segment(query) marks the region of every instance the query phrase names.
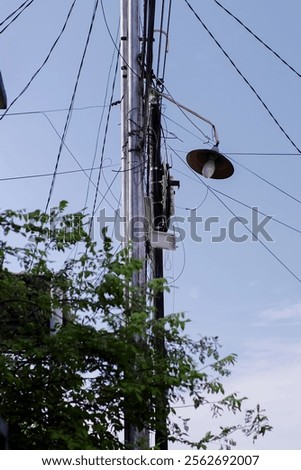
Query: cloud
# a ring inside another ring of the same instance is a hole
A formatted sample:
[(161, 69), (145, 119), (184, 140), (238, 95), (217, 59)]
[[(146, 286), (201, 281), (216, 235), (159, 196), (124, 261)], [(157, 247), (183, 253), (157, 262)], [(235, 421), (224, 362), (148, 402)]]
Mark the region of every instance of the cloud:
[(263, 326), (269, 324), (273, 322), (293, 322), (301, 325), (301, 303), (297, 303), (290, 306), (279, 308), (273, 308), (262, 311), (258, 314), (259, 319), (259, 323), (255, 323), (259, 326)]
[[(301, 361), (301, 346), (297, 340), (294, 344), (288, 339), (283, 339), (265, 338), (267, 339), (254, 340), (245, 345), (244, 353), (240, 356), (238, 364), (234, 367), (232, 376), (224, 381), (226, 388), (226, 393), (237, 392), (242, 396), (247, 396), (246, 408), (253, 408), (259, 403), (261, 408), (265, 410), (270, 422), (273, 427), (273, 431), (268, 433), (263, 438), (259, 437), (254, 445), (251, 438), (246, 438), (240, 434), (234, 437), (237, 443), (237, 450), (261, 449), (266, 450), (299, 450), (301, 441), (301, 407), (299, 407), (301, 383), (300, 365)], [(217, 429), (220, 425), (227, 426), (242, 420), (244, 416), (227, 414), (222, 419), (214, 420), (205, 409), (194, 410), (189, 408), (185, 415), (190, 418), (190, 436), (194, 439), (200, 438), (209, 430)]]

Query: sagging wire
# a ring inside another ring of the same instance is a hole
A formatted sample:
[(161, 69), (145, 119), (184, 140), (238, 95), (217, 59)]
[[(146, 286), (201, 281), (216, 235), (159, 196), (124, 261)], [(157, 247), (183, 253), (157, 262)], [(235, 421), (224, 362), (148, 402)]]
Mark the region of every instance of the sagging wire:
[(257, 40), (268, 50), (286, 66), (294, 73), (300, 78), (301, 78), (301, 74), (292, 66), (284, 59), (271, 47), (265, 42), (248, 27), (237, 17), (226, 8), (219, 2), (216, 0), (212, 0), (221, 8), (234, 19), (248, 32)]
[[(252, 235), (252, 239), (258, 241), (283, 268), (288, 272), (301, 284), (301, 278), (296, 274), (292, 270), (292, 269), (287, 266), (285, 262), (280, 259), (259, 237), (259, 236), (254, 233), (247, 225), (243, 224), (239, 216), (236, 215), (232, 210), (216, 193), (208, 184), (206, 184), (198, 174), (195, 174), (196, 177), (214, 196), (231, 214), (238, 222), (242, 224), (245, 229)], [(178, 153), (174, 151), (175, 154), (190, 171), (192, 171), (188, 164), (185, 161)]]
[(7, 22), (11, 17), (12, 19), (1, 31), (0, 29), (0, 34), (2, 34), (10, 25), (14, 23), (21, 14), (35, 1), (33, 0), (27, 0), (22, 4), (13, 12), (9, 15), (2, 21), (1, 20), (0, 26), (4, 26), (2, 25)]
[(229, 61), (239, 75), (248, 86), (255, 95), (269, 115), (283, 134), (286, 138), (297, 151), (301, 154), (301, 150), (299, 148), (286, 131), (264, 101), (256, 90), (245, 76), (238, 67), (233, 60), (218, 41), (205, 24), (189, 2), (188, 0), (184, 0), (187, 5), (192, 12), (215, 43)]
[(99, 0), (96, 0), (94, 6), (92, 16), (88, 33), (85, 45), (80, 64), (77, 75), (75, 84), (72, 95), (63, 133), (61, 140), (59, 149), (54, 170), (50, 188), (46, 205), (45, 212), (47, 212), (50, 202), (54, 188), (54, 186), (62, 151), (71, 119), (73, 106), (79, 83), (80, 78), (82, 71), (86, 55), (90, 41), (94, 24), (99, 3)]
[(68, 12), (66, 19), (62, 28), (59, 34), (50, 49), (46, 57), (41, 65), (38, 69), (33, 75), (29, 81), (19, 94), (10, 104), (4, 112), (0, 117), (0, 121), (1, 120), (7, 115), (9, 111), (12, 107), (28, 89), (34, 80), (44, 67), (48, 61), (62, 36), (66, 28), (77, 0), (74, 0)]

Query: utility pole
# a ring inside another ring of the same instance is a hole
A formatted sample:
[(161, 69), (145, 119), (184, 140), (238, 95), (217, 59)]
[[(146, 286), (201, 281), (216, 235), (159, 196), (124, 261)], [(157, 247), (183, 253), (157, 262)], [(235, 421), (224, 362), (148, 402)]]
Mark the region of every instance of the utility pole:
[[(161, 95), (153, 89), (154, 78), (153, 67), (153, 47), (156, 0), (120, 0), (121, 14), (121, 124), (122, 155), (121, 159), (123, 220), (125, 221), (124, 238), (124, 247), (132, 246), (131, 257), (143, 261), (143, 269), (132, 277), (132, 286), (144, 290), (146, 282), (147, 262), (151, 265), (150, 276), (155, 279), (163, 278), (163, 249), (175, 249), (175, 238), (173, 234), (167, 234), (171, 192), (171, 186), (179, 184), (170, 179), (168, 165), (163, 165), (161, 159)], [(163, 384), (156, 401), (156, 444), (159, 449), (167, 449), (167, 393)], [(139, 432), (131, 423), (131, 418), (125, 402), (125, 442), (128, 447), (136, 449), (140, 446), (139, 441), (149, 446), (149, 435), (146, 429)], [(154, 315), (156, 321), (164, 318), (164, 292), (159, 292), (154, 295)], [(158, 357), (165, 357), (164, 334), (156, 339), (156, 346)], [(139, 7), (142, 3), (144, 7), (143, 30), (144, 37), (142, 42), (140, 36), (140, 16)], [(148, 212), (148, 223), (146, 228), (145, 223), (146, 212)], [(144, 183), (145, 176), (147, 180), (147, 189), (145, 192)], [(149, 229), (147, 244), (145, 238), (147, 228)]]
[[(121, 89), (122, 101), (121, 114), (122, 128), (121, 132), (122, 148), (121, 168), (122, 172), (122, 183), (123, 219), (125, 223), (124, 244), (127, 248), (131, 243), (132, 249), (130, 256), (143, 261), (143, 268), (133, 275), (132, 287), (145, 289), (146, 274), (145, 228), (144, 223), (145, 219), (144, 196), (144, 165), (143, 144), (142, 95), (143, 89), (141, 65), (139, 61), (140, 47), (139, 20), (139, 6), (140, 0), (121, 0)], [(125, 444), (129, 447), (135, 449), (145, 446), (149, 446), (149, 438), (147, 429), (140, 431), (132, 425), (130, 413), (126, 408), (125, 402)]]
[[(154, 55), (153, 51), (155, 24), (156, 0), (149, 0), (148, 4), (147, 33), (146, 62), (146, 86), (145, 97), (147, 109), (147, 137), (147, 152), (149, 165), (148, 194), (150, 200), (151, 214), (150, 226), (151, 238), (150, 260), (152, 268), (151, 274), (153, 279), (162, 279), (164, 274), (163, 249), (175, 249), (175, 243), (169, 244), (168, 239), (172, 239), (171, 235), (167, 234), (169, 223), (173, 186), (179, 184), (170, 179), (168, 164), (163, 164), (161, 156), (161, 104), (162, 98), (160, 94), (162, 83), (155, 75), (153, 69), (153, 61)], [(156, 447), (162, 450), (168, 450), (168, 434), (167, 430), (168, 408), (166, 386), (162, 384), (155, 403), (156, 426), (155, 441)], [(155, 292), (153, 303), (155, 321), (164, 320), (164, 291)], [(159, 364), (163, 362), (160, 360), (165, 358), (166, 354), (164, 333), (163, 332), (155, 339), (155, 346)], [(162, 34), (163, 30), (156, 30)]]
[[(148, 151), (150, 163), (150, 196), (152, 208), (152, 229), (156, 232), (167, 231), (166, 222), (163, 215), (163, 168), (161, 160), (161, 105), (160, 100), (156, 94), (151, 94), (149, 104), (149, 121), (148, 144)], [(167, 417), (166, 413), (167, 405), (167, 397), (165, 387), (163, 386), (157, 399), (156, 404), (156, 431), (155, 442), (157, 447), (161, 450), (168, 450), (167, 433)], [(160, 247), (154, 247), (152, 251), (152, 278), (159, 279), (164, 277), (163, 260), (163, 249)], [(164, 318), (164, 292), (160, 291), (155, 294), (154, 299), (154, 311), (155, 319), (159, 320)], [(156, 345), (158, 357), (164, 357), (166, 353), (165, 351), (164, 336), (156, 337)]]

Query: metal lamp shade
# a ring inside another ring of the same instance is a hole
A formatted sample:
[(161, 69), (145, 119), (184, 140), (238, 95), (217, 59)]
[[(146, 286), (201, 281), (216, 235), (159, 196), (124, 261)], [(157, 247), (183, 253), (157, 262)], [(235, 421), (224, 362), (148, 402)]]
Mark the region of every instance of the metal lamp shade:
[(216, 179), (225, 179), (231, 176), (234, 172), (234, 168), (232, 164), (224, 155), (219, 152), (216, 146), (211, 149), (200, 149), (194, 150), (188, 153), (186, 158), (189, 166), (196, 172), (202, 174), (203, 167), (208, 160), (214, 160), (215, 164), (215, 170), (211, 178)]

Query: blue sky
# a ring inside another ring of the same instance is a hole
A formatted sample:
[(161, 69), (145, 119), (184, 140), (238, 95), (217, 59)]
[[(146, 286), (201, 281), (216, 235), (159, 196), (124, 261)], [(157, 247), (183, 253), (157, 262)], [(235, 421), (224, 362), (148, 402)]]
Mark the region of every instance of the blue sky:
[[(165, 254), (165, 275), (173, 287), (167, 301), (167, 311), (185, 311), (191, 320), (189, 330), (192, 334), (219, 335), (225, 354), (237, 352), (239, 360), (228, 383), (229, 390), (236, 390), (249, 397), (249, 406), (260, 402), (270, 418), (274, 431), (253, 446), (249, 441), (239, 440), (237, 448), (300, 449), (299, 365), (301, 356), (300, 337), (301, 303), (300, 232), (300, 201), (300, 157), (296, 148), (301, 148), (300, 127), (301, 82), (299, 77), (263, 46), (212, 0), (190, 0), (190, 4), (264, 102), (295, 145), (291, 143), (187, 6), (184, 0), (175, 0), (172, 7), (165, 85), (174, 99), (214, 122), (220, 136), (220, 150), (234, 160), (235, 174), (227, 180), (202, 180), (213, 189), (223, 194), (211, 192), (185, 165), (186, 155), (190, 150), (204, 146), (204, 137), (171, 102), (164, 101), (165, 125), (168, 131), (166, 155), (173, 164), (172, 175), (182, 183), (176, 194), (176, 212), (186, 233), (183, 243), (179, 242), (176, 252)], [(66, 29), (49, 60), (30, 86), (0, 122), (1, 144), (1, 178), (53, 172), (62, 133), (94, 5), (93, 0), (78, 0)], [(107, 109), (113, 83), (116, 53), (99, 7), (77, 93), (72, 116), (58, 171), (90, 168), (95, 154), (97, 167), (100, 161)], [(0, 66), (10, 103), (17, 97), (44, 60), (61, 29), (72, 1), (37, 0), (0, 36)], [(296, 0), (283, 2), (252, 0), (219, 0), (227, 8), (301, 74), (300, 41), (300, 3)], [(102, 176), (100, 190), (104, 194), (109, 183), (110, 189), (104, 201), (100, 195), (96, 203), (110, 215), (117, 208), (120, 196), (120, 180), (117, 173), (120, 159), (120, 107), (115, 105), (112, 110), (104, 156), (105, 171)], [(1, 208), (42, 208), (46, 205), (51, 178), (42, 178), (0, 181)], [(51, 204), (67, 198), (70, 210), (92, 209), (95, 191), (93, 184), (88, 187), (87, 174), (79, 173), (57, 176)], [(259, 237), (261, 242), (254, 240), (243, 225), (233, 224), (234, 216), (246, 218), (250, 229), (255, 216), (252, 206), (272, 217), (265, 227), (272, 241)], [(119, 0), (103, 0), (111, 35), (118, 38)], [(195, 436), (213, 426), (209, 418), (188, 409), (184, 412), (192, 415), (191, 433)], [(195, 213), (202, 218), (197, 227), (197, 234), (203, 237), (202, 242), (193, 240), (189, 234), (188, 209), (199, 206)], [(21, 4), (19, 0), (2, 0), (0, 22)], [(247, 234), (248, 239), (240, 243), (229, 237), (231, 223), (237, 237)], [(210, 126), (193, 118), (193, 122), (207, 135), (211, 136)], [(209, 217), (219, 218), (208, 232), (204, 229)], [(213, 242), (223, 228), (226, 232), (225, 241)], [(120, 100), (118, 79), (113, 100)], [(92, 180), (96, 183), (98, 171), (93, 171)]]

